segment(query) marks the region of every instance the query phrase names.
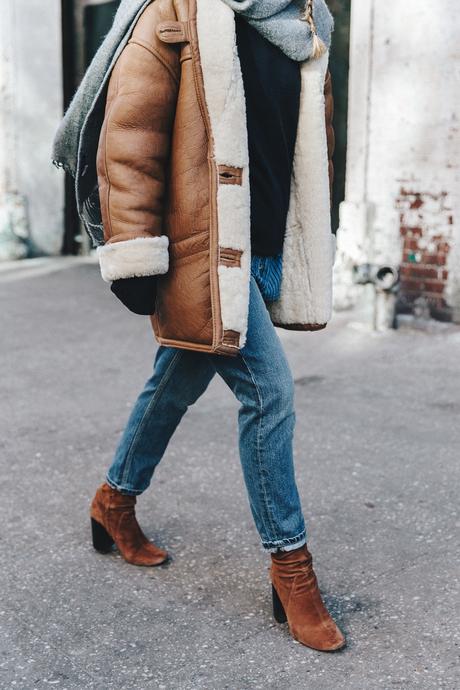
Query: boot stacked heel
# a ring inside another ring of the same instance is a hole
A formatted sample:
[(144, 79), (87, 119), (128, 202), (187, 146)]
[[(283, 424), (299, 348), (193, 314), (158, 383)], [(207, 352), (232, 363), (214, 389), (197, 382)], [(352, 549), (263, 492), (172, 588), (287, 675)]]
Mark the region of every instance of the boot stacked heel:
[(94, 549), (101, 553), (109, 553), (112, 549), (114, 541), (105, 528), (98, 522), (93, 518), (91, 518), (92, 538)]
[(283, 606), (274, 586), (272, 585), (273, 614), (275, 619), (277, 623), (282, 624), (287, 621), (287, 617)]

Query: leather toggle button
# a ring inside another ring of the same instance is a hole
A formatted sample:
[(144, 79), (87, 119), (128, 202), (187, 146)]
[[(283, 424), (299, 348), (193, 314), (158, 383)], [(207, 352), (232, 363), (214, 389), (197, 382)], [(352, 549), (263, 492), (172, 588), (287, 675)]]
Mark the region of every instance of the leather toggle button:
[(242, 176), (243, 176), (243, 172), (242, 168), (229, 166), (225, 165), (219, 165), (218, 168), (219, 180), (219, 184), (224, 184), (237, 185), (241, 186), (243, 181)]
[(187, 24), (183, 22), (166, 21), (159, 24), (157, 28), (157, 35), (162, 42), (169, 43), (184, 43), (189, 42), (188, 30)]
[(239, 348), (240, 333), (236, 331), (232, 330), (225, 330), (223, 333), (223, 337), (222, 341), (223, 345), (232, 348)]
[(242, 250), (238, 250), (231, 248), (224, 248), (220, 247), (219, 250), (219, 265), (230, 267), (241, 267), (241, 262)]

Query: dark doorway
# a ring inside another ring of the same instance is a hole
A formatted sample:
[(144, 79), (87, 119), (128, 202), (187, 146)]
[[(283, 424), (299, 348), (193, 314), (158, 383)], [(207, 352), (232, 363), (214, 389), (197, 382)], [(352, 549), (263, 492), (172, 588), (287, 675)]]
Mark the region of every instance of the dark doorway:
[(345, 187), (347, 136), (348, 96), (349, 53), (350, 37), (350, 12), (351, 0), (328, 0), (328, 5), (335, 19), (335, 23), (330, 60), (330, 70), (332, 75), (335, 106), (334, 123), (336, 138), (336, 147), (334, 157), (335, 178), (332, 203), (332, 222), (333, 232), (337, 231), (339, 224), (339, 206), (345, 196)]
[[(62, 14), (64, 107), (66, 110), (86, 70), (111, 25), (120, 0), (101, 0), (95, 4), (87, 4), (86, 0), (61, 0)], [(70, 175), (66, 175), (65, 192), (65, 226), (62, 250), (63, 254), (77, 254), (81, 252), (82, 242), (87, 240), (82, 234), (81, 224), (78, 217), (74, 195), (74, 182)]]
[[(76, 38), (73, 1), (67, 0), (61, 0), (63, 73), (63, 99), (65, 111), (70, 103), (77, 84), (76, 77)], [(80, 244), (78, 240), (80, 233), (80, 225), (75, 202), (73, 178), (65, 172), (64, 230), (62, 249), (62, 254), (79, 254)]]
[(112, 24), (115, 13), (120, 3), (120, 0), (110, 0), (97, 4), (93, 4), (86, 7), (84, 11), (83, 23), (84, 37), (84, 56), (85, 68), (94, 56), (102, 41)]

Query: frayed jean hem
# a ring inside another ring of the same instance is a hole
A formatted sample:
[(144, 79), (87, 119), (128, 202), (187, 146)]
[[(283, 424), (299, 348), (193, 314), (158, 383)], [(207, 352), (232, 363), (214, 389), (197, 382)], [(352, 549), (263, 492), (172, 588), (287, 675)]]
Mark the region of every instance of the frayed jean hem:
[(121, 486), (117, 484), (106, 474), (106, 481), (109, 486), (124, 495), (137, 496), (144, 492), (142, 490), (136, 490)]
[(302, 532), (294, 537), (281, 540), (277, 541), (266, 542), (262, 542), (262, 545), (265, 550), (271, 553), (275, 553), (279, 550), (284, 551), (290, 551), (301, 547), (306, 544), (306, 532), (304, 529)]

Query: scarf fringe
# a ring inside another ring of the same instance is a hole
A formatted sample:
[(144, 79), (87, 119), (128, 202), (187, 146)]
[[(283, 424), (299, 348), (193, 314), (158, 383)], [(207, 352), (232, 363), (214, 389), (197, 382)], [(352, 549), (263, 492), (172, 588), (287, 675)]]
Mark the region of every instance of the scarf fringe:
[(312, 54), (310, 58), (315, 59), (319, 58), (327, 52), (327, 48), (323, 41), (317, 34), (314, 33), (312, 43)]
[(323, 41), (318, 35), (316, 26), (313, 15), (313, 0), (307, 0), (305, 10), (301, 18), (302, 20), (307, 22), (310, 26), (312, 34), (312, 53), (310, 57), (312, 59), (318, 59), (327, 52), (327, 48)]

